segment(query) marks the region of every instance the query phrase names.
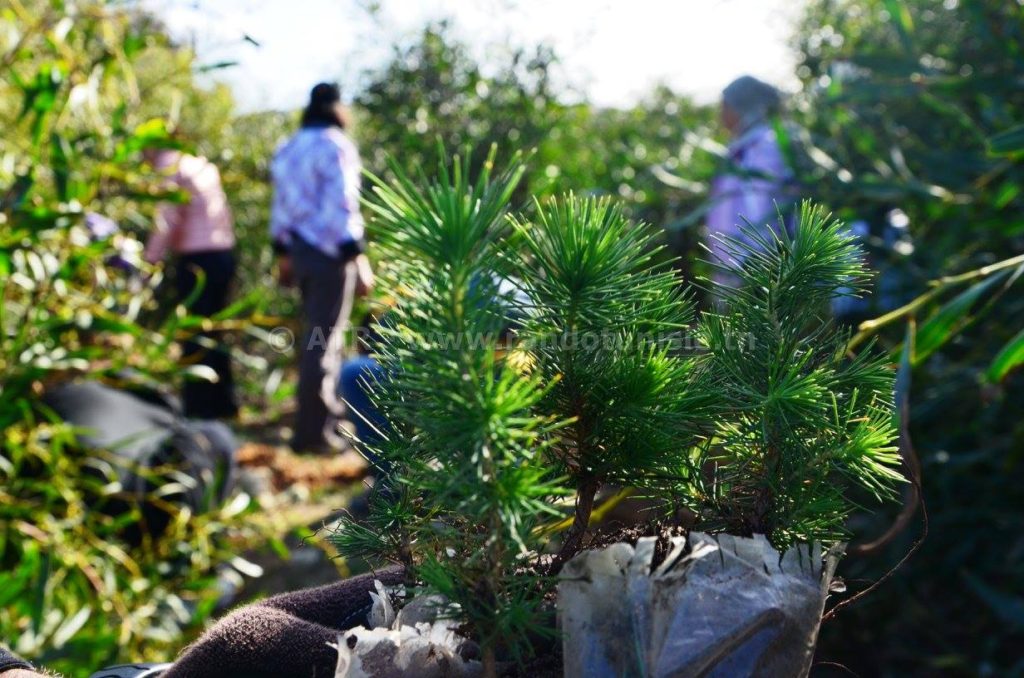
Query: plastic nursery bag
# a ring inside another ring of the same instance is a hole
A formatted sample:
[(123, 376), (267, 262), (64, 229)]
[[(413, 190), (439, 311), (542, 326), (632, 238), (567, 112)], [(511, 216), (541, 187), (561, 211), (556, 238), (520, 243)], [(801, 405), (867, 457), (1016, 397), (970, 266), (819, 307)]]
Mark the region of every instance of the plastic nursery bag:
[(482, 667), (479, 661), (462, 659), (461, 651), (466, 640), (456, 633), (457, 622), (447, 619), (437, 619), (437, 611), (443, 600), (428, 596), (414, 598), (396, 614), (389, 592), (380, 581), (375, 581), (376, 594), (370, 593), (373, 605), (367, 619), (374, 628), (356, 628), (345, 632), (334, 646), (340, 655), (334, 678), (393, 678), (400, 676), (423, 678), (470, 678), (482, 675)]
[(558, 589), (558, 606), (564, 641), (565, 676), (675, 678), (694, 676), (721, 678), (806, 676), (809, 670), (826, 595), (842, 548), (833, 549), (822, 563), (820, 545), (797, 545), (781, 556), (761, 534), (751, 538), (691, 533), (688, 538), (674, 537), (667, 558), (652, 572), (655, 538), (642, 538), (635, 547), (622, 543), (579, 554), (564, 566)]

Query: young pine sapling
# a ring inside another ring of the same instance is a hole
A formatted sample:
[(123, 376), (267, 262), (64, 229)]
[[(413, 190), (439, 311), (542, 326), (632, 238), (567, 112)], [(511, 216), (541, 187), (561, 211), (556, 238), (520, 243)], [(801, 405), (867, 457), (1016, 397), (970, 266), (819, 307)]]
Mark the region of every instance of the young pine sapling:
[(741, 535), (764, 533), (779, 549), (798, 541), (833, 542), (844, 537), (845, 520), (854, 506), (849, 497), (851, 483), (882, 499), (890, 497), (901, 478), (893, 404), (894, 374), (883, 357), (866, 350), (851, 358), (845, 354), (850, 334), (829, 320), (829, 304), (836, 296), (862, 292), (867, 278), (862, 251), (843, 225), (820, 209), (804, 203), (793, 234), (747, 225), (739, 238), (721, 238), (730, 260), (713, 263), (739, 282), (734, 286), (715, 284), (711, 291), (721, 302), (721, 309), (703, 314), (698, 331), (708, 351), (708, 367), (718, 378), (717, 385), (726, 408), (717, 425), (716, 442), (704, 456), (704, 465), (712, 474), (696, 477), (701, 486), (686, 485), (678, 491), (700, 499), (698, 509), (703, 529)]
[(627, 487), (647, 486), (676, 476), (689, 459), (682, 452), (709, 427), (712, 399), (706, 372), (700, 369), (699, 361), (683, 352), (694, 317), (694, 305), (656, 240), (654, 230), (631, 223), (610, 200), (569, 197), (536, 204), (533, 217), (514, 220), (525, 245), (514, 268), (528, 299), (520, 341), (546, 382), (554, 384), (540, 403), (544, 412), (572, 423), (553, 432), (549, 454), (559, 471), (572, 479), (576, 495), (574, 518), (561, 544), (560, 562), (576, 554), (584, 540), (597, 491), (608, 482)]
[[(377, 180), (371, 210), (385, 268), (381, 284), (396, 298), (375, 353), (386, 375), (372, 386), (372, 399), (389, 423), (385, 438), (373, 451), (387, 467), (386, 491), (373, 497), (367, 522), (346, 521), (334, 538), (344, 555), (403, 562), (411, 582), (448, 600), (448, 610), (481, 645), (485, 672), (495, 676), (499, 655), (521, 660), (532, 648), (532, 637), (555, 632), (543, 600), (552, 584), (537, 565), (566, 498), (575, 498), (575, 511), (555, 562), (558, 566), (582, 548), (598, 488), (607, 483), (642, 488), (672, 507), (685, 507), (700, 530), (744, 535), (763, 533), (779, 548), (796, 541), (839, 540), (852, 505), (850, 483), (886, 498), (900, 480), (893, 422), (892, 374), (881, 357), (846, 357), (847, 334), (828, 322), (828, 301), (865, 280), (861, 252), (839, 224), (806, 205), (792, 235), (747, 228), (742, 239), (725, 239), (732, 261), (719, 262), (739, 283), (711, 290), (722, 304), (694, 321), (693, 305), (649, 230), (632, 224), (608, 201), (570, 197), (536, 204), (530, 216), (507, 217), (506, 211), (523, 170), (517, 159), (506, 172), (493, 171), (493, 150), (479, 177), (471, 181), (458, 158), (434, 178), (411, 180), (395, 166), (391, 185)], [(699, 351), (686, 351), (688, 329), (699, 339)], [(511, 317), (520, 325), (509, 340)]]
[(527, 558), (541, 547), (538, 520), (556, 514), (552, 498), (566, 492), (545, 459), (546, 439), (562, 422), (537, 407), (552, 385), (543, 375), (524, 376), (507, 362), (500, 340), (508, 321), (497, 276), (499, 253), (512, 232), (504, 213), (523, 169), (520, 163), (492, 178), (493, 152), (479, 178), (470, 182), (458, 157), (450, 170), (443, 165), (435, 182), (420, 177), (421, 189), (395, 167), (396, 182), (389, 186), (377, 181), (372, 208), (379, 245), (388, 266), (383, 283), (396, 294), (396, 304), (380, 328), (381, 343), (376, 354), (387, 376), (374, 385), (374, 399), (390, 424), (386, 440), (376, 451), (391, 467), (388, 497), (373, 501), (369, 526), (349, 521), (335, 537), (344, 553), (402, 561), (414, 582), (448, 600), (448, 612), (463, 620), (481, 645), (485, 674), (495, 675), (498, 649), (519, 660), (532, 633), (552, 633), (542, 603), (541, 583), (526, 571)]

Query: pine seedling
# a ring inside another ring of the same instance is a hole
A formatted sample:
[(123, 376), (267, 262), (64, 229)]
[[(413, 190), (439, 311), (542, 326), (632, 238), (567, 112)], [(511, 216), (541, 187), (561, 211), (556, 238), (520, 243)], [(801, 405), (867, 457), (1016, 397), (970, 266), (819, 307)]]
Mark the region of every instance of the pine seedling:
[(844, 523), (853, 505), (847, 496), (850, 484), (861, 486), (880, 500), (891, 496), (901, 479), (893, 414), (894, 375), (882, 358), (865, 351), (851, 360), (844, 354), (849, 334), (828, 321), (828, 303), (839, 294), (862, 291), (866, 276), (862, 253), (844, 227), (820, 209), (804, 203), (794, 235), (746, 226), (742, 238), (721, 238), (730, 260), (713, 263), (740, 281), (736, 287), (717, 285), (711, 291), (724, 302), (720, 311), (703, 314), (699, 331), (709, 353), (709, 369), (721, 379), (719, 386), (727, 409), (718, 423), (716, 443), (705, 456), (705, 468), (713, 468), (713, 477), (699, 488), (687, 487), (681, 490), (701, 499), (703, 529), (742, 535), (764, 533), (780, 549), (798, 541), (836, 541), (844, 536)]
[(549, 629), (542, 606), (546, 583), (524, 572), (538, 545), (537, 521), (554, 513), (552, 498), (564, 493), (563, 485), (545, 462), (545, 442), (562, 423), (556, 417), (538, 413), (538, 405), (553, 385), (541, 375), (523, 375), (508, 364), (500, 340), (508, 318), (497, 279), (498, 253), (512, 232), (504, 213), (523, 170), (517, 159), (508, 170), (493, 175), (493, 150), (478, 179), (470, 180), (457, 156), (450, 169), (442, 164), (434, 181), (419, 176), (419, 188), (395, 165), (392, 184), (377, 181), (369, 208), (375, 213), (378, 243), (389, 266), (383, 285), (397, 292), (397, 304), (380, 330), (382, 340), (377, 355), (386, 376), (374, 385), (373, 398), (390, 424), (387, 439), (376, 451), (392, 468), (390, 506), (375, 500), (368, 526), (347, 522), (334, 538), (345, 555), (377, 556), (404, 562), (412, 579), (449, 601), (445, 612), (462, 620), (481, 645), (485, 672), (495, 676), (498, 650), (520, 659), (529, 649), (528, 636)]
[(545, 383), (555, 383), (540, 404), (545, 413), (572, 422), (554, 433), (549, 453), (561, 473), (571, 477), (577, 495), (573, 521), (562, 542), (560, 562), (578, 552), (587, 530), (597, 491), (608, 482), (633, 487), (658, 484), (658, 479), (688, 477), (697, 472), (686, 451), (710, 424), (711, 388), (696, 358), (683, 352), (695, 310), (679, 279), (668, 263), (658, 263), (659, 248), (650, 229), (630, 223), (610, 200), (582, 199), (571, 196), (536, 205), (534, 219), (514, 221), (525, 247), (514, 268), (529, 301), (519, 339)]
[[(892, 414), (893, 376), (880, 357), (844, 355), (847, 335), (827, 322), (827, 304), (840, 290), (859, 289), (865, 277), (859, 249), (822, 211), (805, 206), (794, 236), (747, 228), (742, 239), (725, 239), (730, 261), (720, 262), (741, 284), (714, 290), (725, 305), (697, 322), (702, 352), (687, 352), (694, 311), (675, 273), (661, 260), (650, 229), (630, 224), (610, 202), (570, 197), (536, 205), (532, 216), (509, 219), (504, 213), (523, 170), (517, 161), (505, 173), (493, 171), (493, 150), (479, 177), (471, 181), (458, 157), (434, 179), (411, 179), (395, 166), (391, 185), (377, 180), (372, 210), (386, 268), (381, 282), (398, 300), (380, 332), (377, 355), (386, 375), (373, 385), (372, 397), (390, 426), (374, 451), (389, 468), (388, 494), (374, 496), (367, 523), (345, 522), (334, 538), (343, 554), (405, 563), (411, 581), (448, 600), (445, 611), (464, 622), (463, 629), (481, 643), (486, 674), (495, 675), (499, 653), (520, 659), (531, 650), (530, 636), (552, 632), (542, 600), (552, 581), (537, 575), (540, 554), (561, 498), (574, 495), (576, 508), (556, 565), (575, 554), (584, 543), (597, 490), (609, 483), (644, 488), (674, 506), (688, 507), (706, 532), (764, 533), (780, 548), (799, 541), (839, 539), (852, 504), (846, 490), (854, 483), (884, 499), (900, 480)], [(513, 276), (520, 294), (505, 295), (499, 272)], [(513, 315), (521, 323), (510, 347), (503, 336)]]

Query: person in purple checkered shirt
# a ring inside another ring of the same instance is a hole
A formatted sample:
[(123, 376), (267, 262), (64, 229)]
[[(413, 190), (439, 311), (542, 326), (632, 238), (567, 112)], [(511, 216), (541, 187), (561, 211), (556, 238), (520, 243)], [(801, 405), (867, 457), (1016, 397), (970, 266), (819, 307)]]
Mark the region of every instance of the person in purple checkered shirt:
[[(742, 76), (731, 83), (722, 92), (721, 121), (732, 138), (727, 149), (726, 170), (714, 180), (710, 196), (711, 206), (707, 219), (708, 236), (719, 235), (748, 240), (739, 227), (748, 220), (755, 228), (778, 228), (778, 211), (786, 215), (794, 201), (791, 170), (786, 164), (772, 121), (782, 108), (782, 96), (776, 88), (751, 76)], [(725, 246), (718, 240), (710, 236), (708, 245), (717, 259), (727, 257)], [(715, 278), (729, 285), (728, 274), (716, 271)]]
[(322, 395), (324, 376), (323, 360), (333, 325), (347, 322), (340, 314), (347, 275), (355, 277), (350, 283), (356, 295), (366, 294), (373, 286), (373, 273), (365, 253), (364, 222), (359, 207), (361, 180), (361, 162), (357, 148), (347, 134), (348, 120), (337, 85), (321, 83), (314, 87), (303, 115), (301, 129), (277, 150), (271, 168), (274, 189), (270, 227), (273, 246), (279, 257), (279, 275), (283, 284), (297, 284), (301, 292), (304, 328), (299, 357), (298, 409), (291, 446), (298, 451), (326, 452), (333, 418)]

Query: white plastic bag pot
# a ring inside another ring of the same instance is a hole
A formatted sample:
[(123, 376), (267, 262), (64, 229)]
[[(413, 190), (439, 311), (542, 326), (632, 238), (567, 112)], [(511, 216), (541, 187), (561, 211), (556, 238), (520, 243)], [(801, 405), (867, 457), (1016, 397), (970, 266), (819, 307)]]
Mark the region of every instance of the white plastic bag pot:
[(679, 678), (695, 676), (714, 678), (790, 678), (808, 674), (825, 599), (841, 550), (836, 549), (822, 562), (820, 546), (798, 545), (781, 556), (761, 535), (749, 538), (691, 533), (688, 538), (674, 537), (669, 554), (655, 570), (651, 569), (656, 539), (641, 538), (635, 547), (622, 543), (580, 554), (563, 566), (558, 587), (558, 608), (563, 640), (565, 676), (595, 678), (631, 676), (650, 678)]
[(376, 593), (371, 593), (372, 607), (367, 619), (374, 628), (358, 627), (345, 632), (335, 646), (339, 655), (335, 678), (396, 678), (403, 675), (412, 678), (476, 678), (482, 674), (482, 667), (479, 661), (463, 659), (461, 651), (466, 640), (457, 634), (457, 622), (450, 619), (438, 619), (437, 611), (444, 599), (428, 596), (415, 598), (396, 613), (391, 601), (391, 592), (379, 581), (375, 581)]

